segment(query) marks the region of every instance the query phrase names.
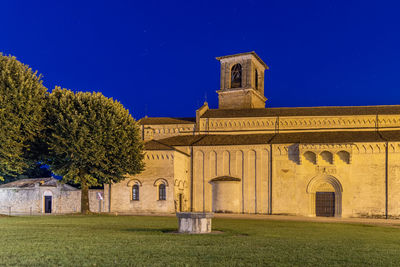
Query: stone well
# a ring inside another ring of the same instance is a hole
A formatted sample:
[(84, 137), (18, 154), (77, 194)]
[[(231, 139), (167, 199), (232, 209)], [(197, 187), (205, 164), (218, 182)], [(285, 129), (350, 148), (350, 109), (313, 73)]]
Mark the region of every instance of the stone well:
[(211, 231), (211, 218), (213, 217), (213, 213), (204, 213), (186, 212), (182, 212), (180, 213), (176, 213), (177, 218), (179, 223), (178, 232), (181, 233), (197, 234), (204, 233), (210, 233)]

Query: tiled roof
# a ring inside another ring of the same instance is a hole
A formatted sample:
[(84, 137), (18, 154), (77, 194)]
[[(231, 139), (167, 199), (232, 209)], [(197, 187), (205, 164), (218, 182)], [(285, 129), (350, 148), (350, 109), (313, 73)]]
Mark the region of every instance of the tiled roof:
[(180, 118), (160, 117), (146, 117), (141, 119), (140, 118), (139, 123), (142, 125), (151, 125), (170, 124), (194, 124), (196, 120), (195, 118)]
[(298, 143), (306, 144), (319, 143), (344, 143), (369, 142), (400, 141), (400, 131), (384, 131), (380, 132), (372, 131), (340, 131), (336, 132), (313, 132), (291, 133), (265, 134), (256, 134), (220, 135), (204, 135), (182, 136), (177, 136), (158, 140), (156, 141), (169, 147), (182, 146), (203, 146), (226, 145), (240, 145), (263, 144), (275, 144)]
[(238, 182), (242, 180), (239, 178), (228, 176), (219, 176), (221, 177), (217, 177), (210, 180), (211, 182), (226, 181), (236, 181)]
[(189, 146), (198, 141), (206, 136), (207, 135), (183, 135), (181, 136), (175, 136), (167, 138), (157, 140), (157, 142), (159, 142), (169, 146)]
[(241, 145), (260, 144), (267, 143), (275, 134), (242, 134), (240, 135), (196, 135), (176, 136), (168, 138), (157, 140), (159, 142), (165, 144), (169, 146), (199, 146), (222, 145)]
[(13, 188), (31, 188), (35, 187), (35, 184), (39, 184), (39, 186), (52, 187), (56, 187), (58, 183), (64, 190), (72, 191), (77, 190), (79, 190), (74, 187), (67, 184), (62, 183), (58, 180), (52, 177), (45, 177), (47, 178), (42, 178), (22, 179), (18, 180), (8, 183), (0, 185), (0, 189)]
[[(384, 141), (379, 134), (375, 131), (342, 131), (338, 132), (314, 132), (292, 133), (281, 133), (276, 135), (269, 143), (275, 144), (292, 143), (312, 144), (313, 143), (344, 143), (365, 142), (369, 142)], [(399, 135), (400, 131), (397, 131)]]
[(57, 180), (53, 178), (49, 177), (50, 178), (43, 178), (25, 179), (17, 180), (6, 184), (0, 185), (0, 188), (22, 188), (33, 187), (38, 183), (43, 186), (51, 186), (56, 187), (56, 184)]
[(279, 108), (242, 109), (211, 109), (206, 111), (202, 116), (204, 118), (224, 118), (247, 117), (273, 117), (282, 116), (280, 117), (289, 116), (336, 116), (357, 115), (396, 114), (400, 114), (400, 105), (387, 105), (385, 106), (348, 106), (338, 107), (340, 106), (332, 107), (327, 106), (325, 107), (301, 107)]
[(200, 139), (199, 141), (194, 143), (193, 145), (197, 146), (201, 146), (224, 145), (242, 145), (263, 144), (268, 143), (270, 139), (275, 135), (271, 133), (272, 134), (260, 134), (226, 135), (205, 135), (204, 138)]
[(174, 150), (174, 148), (159, 142), (156, 140), (150, 140), (144, 144), (144, 149), (147, 150)]
[(266, 69), (270, 69), (269, 68), (263, 60), (257, 55), (255, 51), (251, 51), (251, 52), (238, 53), (238, 54), (229, 55), (218, 57), (215, 58), (218, 60), (220, 60), (226, 58), (241, 56), (248, 55), (253, 55)]

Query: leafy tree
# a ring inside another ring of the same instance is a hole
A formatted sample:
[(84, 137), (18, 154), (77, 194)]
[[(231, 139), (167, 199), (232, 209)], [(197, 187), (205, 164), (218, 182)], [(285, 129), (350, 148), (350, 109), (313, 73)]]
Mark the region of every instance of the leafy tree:
[(24, 172), (23, 173), (16, 176), (12, 176), (6, 175), (4, 177), (4, 181), (0, 183), (6, 183), (14, 181), (20, 179), (34, 178), (51, 177), (52, 173), (43, 165), (39, 162), (37, 162), (31, 166)]
[(42, 85), (41, 75), (39, 75), (26, 65), (18, 61), (15, 57), (9, 56), (5, 56), (0, 53), (0, 181), (5, 177), (16, 178), (19, 174), (23, 173), (36, 164), (39, 159), (40, 152), (36, 150), (39, 146), (33, 147), (41, 139), (40, 134), (44, 127), (43, 122), (45, 101), (47, 93), (47, 89)]
[(87, 214), (89, 210), (88, 190), (90, 186), (119, 182), (125, 178), (127, 174), (136, 174), (142, 171), (144, 165), (142, 161), (143, 157), (143, 145), (140, 138), (138, 125), (127, 110), (118, 102), (104, 96), (100, 93), (79, 92), (75, 93), (69, 90), (56, 87), (50, 95), (46, 110), (48, 155), (47, 163), (54, 174), (62, 176), (65, 182), (73, 182), (81, 185), (82, 192), (81, 203), (81, 212)]

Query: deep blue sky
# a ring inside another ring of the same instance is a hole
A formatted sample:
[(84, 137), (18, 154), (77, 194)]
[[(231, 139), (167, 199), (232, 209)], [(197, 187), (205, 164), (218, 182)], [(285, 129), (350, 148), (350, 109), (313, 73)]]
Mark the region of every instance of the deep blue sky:
[(215, 91), (219, 89), (219, 63), (214, 57), (254, 50), (271, 67), (266, 76), (265, 91), (268, 107), (294, 106), (353, 105), (400, 104), (400, 1), (286, 1), (282, 0), (248, 1), (151, 1), (32, 1), (4, 0), (0, 6), (0, 52), (13, 55), (44, 75), (44, 85), (51, 90), (57, 85), (66, 88), (85, 91), (100, 91), (105, 95), (119, 100), (129, 109), (135, 118), (145, 116), (195, 116), (195, 110), (203, 103), (205, 94), (211, 107), (217, 108), (217, 95)]

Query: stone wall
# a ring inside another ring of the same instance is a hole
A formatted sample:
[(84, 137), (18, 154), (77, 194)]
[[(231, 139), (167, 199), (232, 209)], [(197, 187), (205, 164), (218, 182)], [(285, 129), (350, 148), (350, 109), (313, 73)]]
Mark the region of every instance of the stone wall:
[(378, 121), (376, 115), (365, 115), (363, 116), (308, 116), (296, 117), (292, 116), (288, 117), (274, 117), (253, 117), (231, 118), (200, 118), (198, 127), (200, 131), (207, 131), (211, 132), (215, 131), (215, 134), (224, 134), (231, 132), (237, 134), (243, 133), (247, 134), (252, 133), (273, 132), (278, 128), (286, 132), (313, 131), (325, 131), (350, 130), (361, 129), (370, 130), (379, 125), (380, 129), (396, 130), (400, 128), (400, 115), (379, 115)]
[(38, 202), (39, 196), (39, 190), (34, 188), (32, 189), (0, 189), (0, 214), (9, 214), (11, 211), (11, 214), (18, 213), (41, 213), (41, 204), (39, 200)]
[[(185, 211), (190, 211), (190, 175), (191, 171), (190, 166), (191, 162), (190, 158), (187, 154), (176, 152), (174, 160), (174, 194), (175, 210), (180, 212)], [(178, 203), (182, 200), (182, 204)]]
[(266, 100), (264, 96), (260, 94), (257, 90), (251, 89), (243, 89), (239, 88), (237, 89), (233, 89), (221, 91), (218, 91), (219, 95), (219, 105), (218, 103), (220, 109), (239, 109), (260, 108), (265, 108), (265, 102)]
[[(63, 214), (80, 212), (81, 204), (81, 191), (78, 189), (70, 190), (65, 190), (63, 185), (55, 187), (39, 186), (28, 188), (6, 188), (0, 189), (0, 214), (44, 214), (45, 212), (44, 195), (52, 196), (52, 214)], [(98, 212), (99, 203), (96, 197), (96, 192), (101, 192), (104, 190), (89, 190), (90, 210), (93, 212)]]
[[(188, 205), (188, 194), (189, 160), (187, 156), (179, 152), (169, 151), (147, 151), (145, 158), (145, 170), (140, 174), (133, 177), (128, 177), (122, 182), (111, 185), (111, 212), (140, 213), (174, 213), (178, 204), (177, 199), (179, 193), (183, 193), (184, 207)], [(159, 185), (163, 183), (166, 187), (166, 200), (159, 200)], [(132, 200), (132, 189), (135, 184), (139, 185), (139, 200)], [(109, 192), (108, 186), (105, 186), (105, 193), (107, 200)]]
[[(299, 150), (299, 161), (289, 159), (297, 157), (290, 156), (290, 145), (284, 145), (274, 146), (273, 153), (272, 207), (272, 213), (277, 214), (289, 214), (309, 216), (315, 216), (315, 191), (322, 191), (335, 192), (336, 202), (336, 216), (347, 217), (385, 217), (386, 200), (385, 177), (386, 164), (385, 143), (366, 143), (306, 146)], [(399, 144), (389, 144), (388, 160), (388, 213), (390, 217), (400, 217), (399, 198), (400, 173), (399, 154), (398, 150)], [(303, 154), (309, 151), (316, 154), (317, 158), (316, 162), (310, 162)], [(349, 161), (343, 160), (338, 153), (342, 151), (349, 151)], [(327, 161), (322, 158), (322, 154), (328, 152), (332, 154), (332, 161)]]
[(143, 131), (142, 132), (143, 136), (143, 140), (147, 141), (150, 140), (155, 139), (155, 140), (174, 136), (183, 135), (193, 135), (195, 130), (195, 124), (162, 124), (158, 125), (145, 125), (140, 127), (144, 127)]
[[(194, 147), (193, 160), (194, 173), (193, 178), (193, 208), (195, 212), (223, 211), (245, 213), (259, 213), (286, 214), (306, 216), (316, 216), (315, 201), (316, 192), (335, 192), (335, 217), (385, 217), (386, 197), (385, 181), (386, 163), (385, 142), (375, 143), (336, 144), (328, 145), (324, 144), (306, 145), (292, 144), (272, 145), (272, 179), (269, 174), (269, 145), (249, 146), (234, 146)], [(400, 143), (389, 143), (388, 158), (388, 211), (389, 217), (400, 217)], [(227, 183), (239, 183), (239, 189), (232, 184), (223, 188), (222, 184), (213, 189), (211, 179), (224, 175), (240, 178), (241, 182), (223, 182)], [(223, 207), (236, 207), (237, 200), (241, 203), (238, 210)], [(271, 182), (271, 190), (268, 189)]]
[(237, 197), (233, 198), (233, 196), (239, 196), (241, 192), (240, 191), (240, 181), (226, 180), (228, 181), (212, 181), (212, 209), (214, 212), (233, 213), (240, 213), (241, 207), (240, 198)]
[[(193, 178), (193, 209), (197, 212), (210, 212), (219, 210), (213, 210), (212, 195), (212, 185), (211, 180), (217, 177), (224, 176), (236, 177), (241, 179), (239, 190), (239, 196), (236, 191), (236, 187), (232, 187), (233, 191), (230, 194), (232, 203), (227, 203), (228, 206), (234, 206), (238, 198), (240, 205), (240, 212), (245, 213), (267, 213), (268, 205), (268, 151), (266, 145), (251, 145), (249, 146), (231, 146), (197, 147), (193, 147), (193, 167), (194, 171)], [(223, 199), (228, 202), (230, 200), (222, 195), (217, 199)], [(223, 192), (223, 194), (229, 194), (229, 192)]]
[[(102, 212), (108, 212), (108, 210), (106, 209), (104, 197), (104, 190), (102, 189), (90, 189), (89, 192), (89, 203), (90, 211), (93, 212), (99, 213)], [(98, 194), (100, 194), (101, 195), (103, 199), (99, 199)]]

